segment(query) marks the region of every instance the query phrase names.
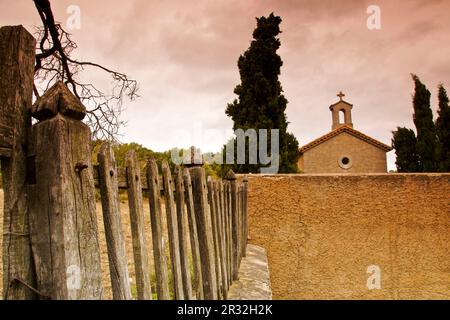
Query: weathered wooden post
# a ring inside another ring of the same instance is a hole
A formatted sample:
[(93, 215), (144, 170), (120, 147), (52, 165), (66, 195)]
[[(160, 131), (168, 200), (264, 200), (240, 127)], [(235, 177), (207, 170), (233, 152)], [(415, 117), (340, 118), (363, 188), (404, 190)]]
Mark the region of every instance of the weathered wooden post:
[(183, 174), (182, 170), (180, 166), (176, 166), (175, 173), (176, 206), (177, 211), (177, 215), (178, 233), (180, 253), (181, 267), (183, 285), (184, 293), (184, 298), (187, 300), (193, 300), (193, 297), (191, 281), (191, 276), (189, 264), (188, 239), (188, 224), (185, 205), (185, 187), (183, 178)]
[(201, 268), (200, 253), (198, 236), (196, 220), (194, 208), (191, 177), (189, 171), (186, 167), (183, 171), (183, 175), (185, 188), (185, 195), (189, 229), (190, 241), (191, 247), (194, 278), (193, 282), (196, 293), (197, 299), (201, 300), (204, 299), (202, 279)]
[(237, 243), (238, 253), (237, 252), (238, 260), (237, 267), (240, 268), (241, 258), (241, 238), (242, 234), (241, 223), (241, 207), (240, 203), (241, 197), (241, 187), (239, 183), (237, 183), (237, 195), (236, 199), (237, 205), (236, 203), (237, 209), (237, 222), (236, 227), (238, 231), (238, 235), (237, 239), (238, 239)]
[(226, 286), (227, 284), (227, 291), (229, 290), (231, 277), (230, 270), (230, 259), (231, 257), (228, 250), (229, 246), (228, 217), (228, 183), (223, 181), (222, 180), (220, 185), (222, 193), (222, 198), (221, 200), (223, 215), (222, 214), (223, 223), (224, 247), (223, 245), (224, 254), (225, 266), (227, 281)]
[(136, 276), (137, 294), (139, 300), (151, 300), (152, 298), (148, 252), (145, 234), (145, 223), (143, 207), (142, 192), (142, 187), (140, 170), (140, 166), (135, 152), (132, 150), (127, 153), (125, 158), (128, 188), (128, 196), (133, 247), (135, 270)]
[(161, 300), (169, 300), (170, 296), (168, 276), (167, 261), (165, 253), (165, 243), (163, 235), (162, 216), (160, 197), (160, 191), (158, 167), (155, 159), (152, 158), (148, 160), (146, 170), (148, 186), (152, 237), (154, 260), (156, 276), (156, 284), (158, 299)]
[(221, 271), (221, 275), (222, 295), (224, 300), (228, 299), (227, 298), (227, 275), (225, 263), (224, 238), (223, 225), (223, 219), (222, 215), (223, 213), (221, 200), (222, 198), (221, 193), (222, 191), (220, 187), (221, 182), (215, 180), (213, 183), (215, 200), (217, 217), (218, 241), (218, 245), (220, 260)]
[(208, 193), (208, 198), (210, 210), (212, 227), (213, 241), (213, 245), (215, 261), (216, 279), (218, 294), (219, 299), (223, 298), (222, 295), (222, 287), (221, 278), (222, 278), (221, 274), (220, 249), (219, 250), (220, 243), (218, 227), (218, 215), (216, 203), (215, 191), (214, 186), (214, 182), (211, 177), (208, 177), (207, 185)]
[(226, 189), (225, 188), (226, 194), (225, 192), (226, 208), (226, 214), (227, 218), (226, 219), (227, 223), (226, 227), (227, 231), (226, 230), (228, 240), (227, 241), (228, 268), (228, 275), (229, 286), (231, 286), (233, 279), (233, 262), (232, 239), (232, 217), (231, 194), (231, 185), (230, 181), (226, 181), (225, 185)]
[(244, 214), (243, 221), (244, 234), (243, 238), (244, 244), (243, 252), (243, 256), (246, 257), (246, 252), (248, 241), (248, 229), (249, 231), (248, 221), (248, 176), (245, 176), (243, 180), (243, 216)]
[(177, 217), (173, 192), (173, 182), (169, 166), (166, 160), (164, 161), (161, 168), (163, 177), (165, 201), (165, 208), (166, 212), (169, 241), (169, 245), (172, 269), (174, 292), (175, 300), (185, 300), (183, 286), (180, 252)]
[(198, 236), (199, 238), (199, 247), (200, 251), (203, 287), (205, 300), (217, 300), (217, 285), (214, 258), (214, 247), (213, 238), (211, 217), (209, 205), (208, 205), (206, 181), (204, 168), (200, 167), (194, 167), (190, 169), (189, 168), (192, 181), (194, 204), (194, 210), (196, 218)]
[(28, 190), (29, 199), (31, 239), (36, 270), (38, 289), (41, 293), (54, 299), (100, 299), (103, 291), (96, 217), (95, 190), (91, 157), (91, 131), (81, 120), (86, 116), (86, 109), (61, 81), (49, 89), (34, 105), (30, 114), (40, 122), (33, 126), (29, 146), (30, 165), (35, 167), (35, 177), (30, 174)]
[(103, 217), (108, 254), (111, 283), (112, 285), (113, 299), (118, 300), (129, 300), (132, 298), (129, 280), (129, 275), (127, 263), (127, 258), (120, 211), (118, 180), (118, 174), (113, 151), (109, 143), (104, 143), (101, 147), (98, 157), (99, 169), (99, 182), (101, 197)]
[(236, 176), (234, 172), (231, 169), (224, 178), (230, 182), (231, 197), (230, 201), (231, 207), (231, 222), (232, 244), (232, 280), (238, 280), (239, 262), (239, 257), (240, 253), (239, 246), (239, 232), (240, 234), (239, 225), (238, 198), (238, 194)]
[(245, 224), (244, 217), (244, 186), (242, 182), (239, 188), (239, 204), (240, 216), (239, 214), (240, 220), (239, 218), (240, 224), (239, 222), (240, 230), (240, 262), (245, 255), (245, 250), (246, 246), (244, 237), (245, 233), (245, 229), (244, 222)]
[(35, 55), (35, 38), (21, 26), (9, 26), (0, 28), (0, 155), (4, 194), (3, 249), (3, 299), (35, 299), (35, 293), (18, 281), (24, 282), (34, 288), (36, 284), (29, 233), (29, 214), (27, 202), (26, 185), (27, 176), (26, 167), (26, 153), (27, 127), (31, 126), (28, 111), (32, 104)]

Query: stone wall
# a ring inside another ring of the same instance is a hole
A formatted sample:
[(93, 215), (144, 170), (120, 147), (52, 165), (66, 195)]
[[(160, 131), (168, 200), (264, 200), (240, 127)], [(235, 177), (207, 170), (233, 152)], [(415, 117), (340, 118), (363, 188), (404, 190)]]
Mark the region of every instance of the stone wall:
[[(298, 164), (299, 170), (308, 174), (319, 173), (386, 173), (387, 169), (386, 152), (383, 150), (344, 132), (336, 136), (305, 152), (300, 158)], [(352, 161), (351, 168), (344, 169), (339, 166), (339, 160), (343, 157), (347, 157)]]
[[(267, 251), (274, 299), (428, 299), (435, 298), (450, 299), (450, 174), (378, 174), (372, 175), (307, 175), (249, 176), (249, 222), (251, 243), (264, 247)], [(368, 275), (367, 270), (371, 265), (379, 266), (381, 273), (381, 289), (369, 290), (367, 286)]]

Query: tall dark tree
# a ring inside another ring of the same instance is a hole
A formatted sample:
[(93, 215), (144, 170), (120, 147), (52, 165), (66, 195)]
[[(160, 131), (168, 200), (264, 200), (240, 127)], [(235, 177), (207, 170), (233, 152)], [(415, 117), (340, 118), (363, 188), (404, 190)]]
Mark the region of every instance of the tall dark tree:
[(414, 121), (417, 132), (417, 143), (416, 147), (419, 158), (420, 169), (424, 172), (434, 172), (438, 170), (438, 144), (432, 111), (430, 105), (430, 99), (431, 93), (416, 75), (412, 75), (415, 85), (415, 93), (413, 98), (414, 116)]
[(446, 91), (442, 84), (439, 87), (438, 97), (439, 101), (438, 117), (436, 121), (436, 130), (439, 141), (440, 148), (439, 149), (439, 171), (444, 172), (450, 172), (450, 114), (449, 99)]
[[(281, 44), (278, 36), (281, 32), (280, 28), (281, 18), (272, 13), (267, 17), (257, 18), (257, 26), (253, 33), (253, 40), (248, 50), (238, 60), (241, 82), (233, 91), (239, 98), (227, 106), (226, 113), (234, 122), (233, 130), (240, 129), (279, 129), (280, 143), (280, 172), (297, 172), (298, 143), (295, 137), (287, 132), (288, 123), (285, 111), (288, 102), (282, 93), (282, 87), (279, 80), (280, 70), (283, 64), (281, 57), (276, 53)], [(258, 172), (261, 165), (247, 165), (234, 166), (237, 172)]]
[(417, 172), (421, 171), (419, 164), (419, 157), (416, 149), (417, 139), (415, 134), (413, 130), (406, 128), (402, 128), (398, 127), (393, 133), (392, 145), (395, 150), (396, 154), (396, 164), (398, 172)]

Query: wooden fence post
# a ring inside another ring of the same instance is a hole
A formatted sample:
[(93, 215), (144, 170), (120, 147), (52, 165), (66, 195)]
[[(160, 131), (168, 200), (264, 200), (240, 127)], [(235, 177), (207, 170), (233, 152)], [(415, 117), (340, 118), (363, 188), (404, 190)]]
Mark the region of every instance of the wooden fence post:
[(98, 157), (99, 169), (99, 183), (105, 232), (108, 254), (110, 274), (113, 296), (113, 300), (129, 300), (132, 298), (129, 280), (129, 275), (127, 263), (127, 259), (121, 218), (119, 197), (118, 176), (114, 154), (109, 143), (104, 143), (101, 147)]
[(231, 213), (231, 222), (232, 244), (232, 280), (238, 280), (239, 262), (239, 232), (239, 224), (238, 199), (238, 194), (236, 177), (234, 172), (231, 169), (224, 178), (230, 182), (230, 191), (231, 195), (230, 199)]
[(193, 300), (193, 297), (191, 281), (191, 276), (189, 262), (188, 241), (187, 237), (188, 233), (187, 218), (185, 204), (185, 187), (183, 179), (183, 174), (182, 170), (180, 166), (176, 166), (175, 173), (175, 177), (176, 200), (178, 231), (180, 254), (182, 277), (183, 282), (184, 296), (186, 300)]
[(132, 150), (127, 153), (125, 158), (128, 188), (128, 196), (133, 247), (134, 259), (136, 278), (136, 286), (138, 298), (140, 300), (152, 300), (149, 263), (147, 245), (146, 243), (142, 194), (142, 189), (140, 169), (139, 163), (135, 152)]
[(228, 197), (229, 193), (228, 192), (228, 181), (223, 181), (223, 208), (223, 217), (224, 239), (225, 261), (225, 265), (227, 276), (227, 289), (230, 289), (232, 275), (231, 274), (231, 257), (229, 249), (230, 247), (230, 238), (229, 227), (228, 202), (229, 204)]
[(194, 287), (197, 292), (197, 299), (201, 300), (204, 299), (202, 279), (201, 269), (200, 254), (198, 235), (197, 228), (196, 219), (194, 209), (193, 197), (192, 190), (192, 184), (190, 175), (189, 171), (186, 167), (183, 172), (184, 183), (185, 187), (185, 193), (186, 205), (188, 218), (190, 241), (191, 247), (193, 268), (194, 274)]
[(40, 121), (33, 126), (29, 146), (33, 155), (36, 176), (32, 178), (28, 187), (31, 239), (36, 270), (38, 289), (41, 293), (54, 299), (101, 299), (103, 289), (96, 218), (95, 191), (91, 158), (91, 133), (88, 127), (81, 122), (86, 112), (84, 107), (62, 82), (59, 82), (38, 99), (33, 107), (32, 116)]
[(219, 250), (220, 243), (218, 227), (218, 216), (214, 186), (214, 182), (211, 177), (208, 177), (207, 185), (208, 195), (208, 200), (210, 209), (212, 229), (213, 241), (213, 245), (215, 261), (216, 279), (218, 294), (218, 299), (222, 298), (222, 292), (221, 273), (220, 248)]
[(230, 256), (228, 250), (229, 239), (228, 232), (228, 213), (227, 186), (227, 182), (221, 181), (220, 185), (221, 197), (222, 214), (223, 234), (223, 239), (224, 243), (223, 247), (224, 255), (225, 266), (226, 278), (226, 287), (228, 292), (230, 285), (230, 276), (231, 278), (229, 266), (230, 262)]
[(3, 249), (3, 299), (32, 299), (36, 297), (34, 292), (14, 279), (21, 280), (34, 288), (36, 282), (29, 233), (29, 215), (27, 203), (26, 184), (27, 177), (26, 166), (26, 153), (27, 129), (30, 125), (27, 109), (31, 107), (33, 89), (35, 54), (35, 38), (21, 26), (7, 27), (0, 28), (0, 155), (4, 194)]
[(197, 228), (199, 240), (199, 245), (201, 261), (202, 277), (203, 286), (205, 299), (210, 300), (217, 300), (217, 285), (214, 261), (214, 246), (210, 211), (208, 203), (206, 181), (204, 168), (200, 167), (192, 167), (190, 171), (192, 182), (194, 202), (194, 210), (196, 218)]
[(244, 208), (244, 187), (243, 183), (239, 186), (240, 191), (240, 195), (239, 199), (240, 199), (239, 203), (240, 213), (240, 261), (245, 256), (246, 244), (246, 242), (244, 238), (245, 236), (245, 218), (244, 213), (245, 215)]
[(178, 234), (178, 226), (173, 191), (173, 182), (169, 166), (166, 160), (162, 164), (162, 171), (164, 187), (165, 203), (165, 207), (167, 219), (170, 252), (172, 269), (173, 281), (175, 300), (184, 300), (184, 296), (182, 274), (180, 256), (180, 250)]
[(236, 195), (237, 195), (236, 199), (237, 215), (237, 225), (236, 225), (238, 237), (237, 238), (237, 255), (238, 259), (237, 266), (238, 270), (240, 268), (241, 258), (241, 249), (242, 251), (241, 242), (242, 231), (241, 226), (241, 202), (240, 204), (241, 196), (241, 187), (237, 182), (237, 191)]
[(226, 181), (226, 185), (225, 183), (226, 189), (225, 197), (226, 205), (226, 220), (227, 224), (226, 226), (227, 240), (227, 244), (228, 268), (228, 275), (229, 286), (231, 286), (233, 279), (233, 265), (232, 242), (232, 222), (231, 211), (232, 213), (231, 204), (231, 185), (229, 181)]
[(223, 220), (222, 216), (223, 212), (221, 203), (222, 199), (221, 194), (222, 191), (220, 187), (221, 181), (214, 181), (213, 183), (215, 194), (216, 211), (217, 215), (218, 235), (218, 243), (221, 268), (221, 277), (222, 291), (223, 299), (226, 300), (227, 298), (227, 275), (225, 263), (224, 239), (223, 224)]
[(243, 207), (244, 221), (243, 219), (244, 225), (244, 234), (243, 238), (244, 244), (243, 256), (246, 257), (246, 251), (248, 243), (248, 231), (249, 227), (248, 224), (248, 178), (249, 177), (245, 176), (243, 182)]
[(146, 169), (148, 186), (151, 224), (153, 248), (157, 287), (158, 300), (169, 300), (170, 296), (168, 276), (167, 261), (165, 253), (165, 241), (163, 235), (162, 218), (162, 214), (160, 198), (160, 189), (158, 167), (154, 158), (148, 160)]

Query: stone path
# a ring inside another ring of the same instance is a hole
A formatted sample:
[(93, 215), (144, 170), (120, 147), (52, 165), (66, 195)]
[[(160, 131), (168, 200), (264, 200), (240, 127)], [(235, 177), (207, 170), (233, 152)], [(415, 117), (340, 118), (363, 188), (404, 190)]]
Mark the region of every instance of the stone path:
[(238, 281), (233, 282), (229, 292), (228, 300), (272, 300), (272, 294), (270, 282), (270, 276), (269, 272), (267, 254), (264, 248), (249, 244), (247, 247), (247, 257), (243, 258), (241, 264)]

